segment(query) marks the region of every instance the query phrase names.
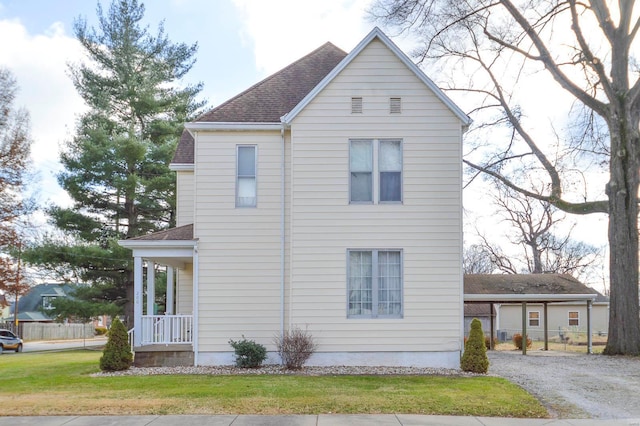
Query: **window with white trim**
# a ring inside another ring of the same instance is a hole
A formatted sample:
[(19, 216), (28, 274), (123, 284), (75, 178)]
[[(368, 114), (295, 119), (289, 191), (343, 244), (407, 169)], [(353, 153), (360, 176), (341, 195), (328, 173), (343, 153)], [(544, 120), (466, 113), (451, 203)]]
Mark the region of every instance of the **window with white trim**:
[(350, 172), (349, 199), (350, 203), (402, 203), (403, 157), (402, 139), (351, 139), (349, 143), (349, 163)]
[(568, 314), (568, 325), (571, 326), (578, 326), (580, 325), (579, 316), (579, 312), (577, 311), (569, 311)]
[(528, 323), (530, 327), (539, 327), (540, 325), (540, 312), (538, 311), (529, 311), (528, 314)]
[(403, 293), (402, 250), (348, 250), (347, 281), (347, 318), (401, 318), (403, 311)]
[(239, 145), (237, 148), (236, 175), (236, 207), (257, 207), (257, 175), (256, 171), (257, 159), (257, 147), (254, 145)]

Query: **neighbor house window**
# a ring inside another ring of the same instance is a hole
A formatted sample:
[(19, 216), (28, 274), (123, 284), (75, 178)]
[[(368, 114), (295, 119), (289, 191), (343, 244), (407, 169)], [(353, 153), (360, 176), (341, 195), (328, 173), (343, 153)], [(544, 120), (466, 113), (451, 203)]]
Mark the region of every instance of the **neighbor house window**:
[(256, 207), (257, 203), (257, 185), (256, 178), (257, 150), (256, 146), (237, 146), (237, 160), (236, 169), (237, 173), (236, 192), (236, 207)]
[(577, 311), (569, 311), (568, 314), (568, 325), (571, 326), (579, 326), (579, 312)]
[(369, 139), (365, 140), (355, 139), (350, 141), (349, 149), (350, 171), (350, 203), (395, 203), (402, 202), (402, 180), (403, 156), (402, 141), (398, 139)]
[(53, 309), (53, 303), (51, 303), (55, 300), (56, 296), (43, 296), (42, 299), (42, 303), (43, 309), (48, 310)]
[(529, 311), (528, 314), (529, 322), (529, 326), (534, 327), (539, 327), (540, 325), (540, 312), (538, 311)]
[(401, 318), (403, 305), (402, 298), (403, 279), (402, 272), (402, 252), (398, 250), (348, 250), (347, 287), (348, 306), (347, 317), (352, 318)]

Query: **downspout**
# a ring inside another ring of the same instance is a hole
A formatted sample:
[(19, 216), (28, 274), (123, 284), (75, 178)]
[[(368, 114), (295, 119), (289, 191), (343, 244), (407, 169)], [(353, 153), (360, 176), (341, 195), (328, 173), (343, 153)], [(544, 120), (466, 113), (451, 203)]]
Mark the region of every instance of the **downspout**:
[(193, 311), (194, 317), (192, 342), (194, 353), (194, 366), (199, 366), (199, 263), (198, 248), (197, 241), (193, 251), (193, 269), (192, 273), (193, 277)]
[(285, 151), (285, 123), (282, 121), (281, 128), (282, 151), (281, 162), (281, 213), (280, 224), (281, 242), (280, 240), (281, 247), (280, 276), (281, 274), (280, 293), (280, 301), (281, 305), (280, 320), (280, 336), (283, 336), (285, 331), (285, 160), (286, 156)]

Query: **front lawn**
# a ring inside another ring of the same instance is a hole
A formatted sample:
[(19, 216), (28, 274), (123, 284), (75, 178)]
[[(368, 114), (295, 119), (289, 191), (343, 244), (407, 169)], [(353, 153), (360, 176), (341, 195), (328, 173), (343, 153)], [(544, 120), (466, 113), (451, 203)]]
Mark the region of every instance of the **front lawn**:
[(548, 417), (547, 413), (537, 400), (520, 388), (503, 379), (494, 377), (401, 376), (230, 376), (196, 375), (91, 377), (91, 373), (98, 372), (98, 362), (101, 352), (91, 351), (71, 351), (65, 352), (30, 354), (5, 354), (0, 357), (0, 369), (3, 385), (0, 389), (0, 405), (4, 407), (3, 415), (48, 415), (203, 414), (313, 414), (330, 413), (353, 414), (389, 413), (518, 417)]

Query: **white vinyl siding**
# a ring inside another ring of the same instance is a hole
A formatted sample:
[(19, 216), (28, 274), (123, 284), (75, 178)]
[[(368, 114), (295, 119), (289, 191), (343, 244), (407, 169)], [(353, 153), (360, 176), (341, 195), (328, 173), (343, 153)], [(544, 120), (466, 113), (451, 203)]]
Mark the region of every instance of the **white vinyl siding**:
[(176, 226), (181, 226), (194, 223), (194, 175), (193, 171), (178, 171), (176, 174), (177, 198), (176, 209)]
[[(461, 269), (462, 235), (461, 123), (424, 84), (381, 43), (375, 40), (339, 74), (292, 122), (291, 236), (288, 240), (291, 250), (290, 324), (307, 325), (319, 344), (319, 352), (366, 351), (460, 351), (462, 338), (462, 276)], [(345, 258), (348, 249), (402, 248), (402, 318), (357, 319), (348, 317), (346, 310), (347, 284)], [(401, 140), (402, 151), (402, 203), (349, 202), (351, 194), (350, 141), (397, 140)], [(353, 114), (345, 99), (362, 96), (366, 104), (362, 114)], [(389, 97), (402, 97), (402, 114), (389, 115)]]
[[(196, 205), (195, 226), (198, 239), (199, 273), (198, 279), (199, 333), (199, 350), (206, 361), (206, 353), (232, 352), (227, 341), (241, 339), (243, 335), (273, 350), (273, 336), (280, 330), (281, 246), (281, 179), (282, 139), (279, 131), (231, 132), (199, 132), (196, 160)], [(256, 177), (259, 188), (259, 201), (254, 208), (236, 208), (237, 162), (237, 149), (242, 146), (254, 146), (257, 152)]]

